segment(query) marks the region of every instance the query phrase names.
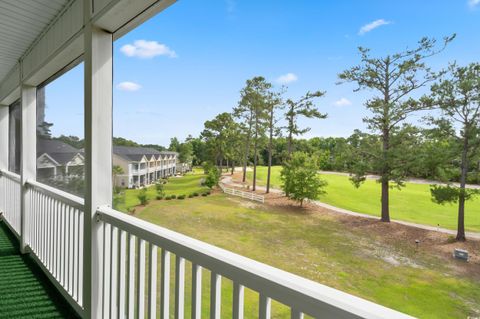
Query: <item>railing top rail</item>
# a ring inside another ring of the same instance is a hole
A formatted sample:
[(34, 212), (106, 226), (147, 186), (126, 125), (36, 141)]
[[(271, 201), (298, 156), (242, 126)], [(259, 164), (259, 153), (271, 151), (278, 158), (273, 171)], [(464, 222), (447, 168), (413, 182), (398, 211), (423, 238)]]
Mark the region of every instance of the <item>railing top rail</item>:
[(101, 220), (151, 243), (174, 253), (236, 282), (314, 317), (337, 318), (413, 318), (407, 315), (315, 282), (239, 255), (181, 234), (114, 210), (108, 207), (101, 207), (97, 212)]
[(13, 172), (11, 172), (7, 170), (0, 169), (0, 175), (6, 176), (7, 178), (20, 182), (21, 180), (21, 176)]
[(84, 209), (84, 200), (82, 198), (66, 192), (44, 184), (34, 180), (27, 180), (26, 183), (27, 185), (32, 187), (38, 191), (56, 199), (72, 207), (82, 210)]

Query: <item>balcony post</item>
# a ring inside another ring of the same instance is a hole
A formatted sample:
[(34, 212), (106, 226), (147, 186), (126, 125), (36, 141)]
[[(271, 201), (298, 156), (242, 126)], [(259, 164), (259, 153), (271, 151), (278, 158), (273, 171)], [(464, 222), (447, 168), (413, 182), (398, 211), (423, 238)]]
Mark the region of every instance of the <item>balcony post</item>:
[(21, 177), (21, 203), (20, 226), (20, 249), (21, 253), (26, 253), (25, 249), (28, 241), (26, 232), (30, 207), (29, 203), (28, 190), (26, 186), (27, 180), (35, 180), (36, 176), (36, 87), (23, 84), (21, 87), (21, 159), (20, 173)]
[(85, 7), (85, 23), (84, 42), (85, 46), (84, 61), (85, 71), (84, 75), (85, 81), (85, 183), (86, 187), (85, 196), (84, 231), (84, 290), (83, 301), (85, 318), (102, 318), (102, 297), (103, 267), (102, 255), (103, 239), (103, 228), (96, 218), (96, 211), (99, 206), (112, 204), (112, 83), (113, 79), (112, 58), (113, 43), (112, 34), (96, 27), (90, 22), (91, 8), (91, 1), (84, 1)]
[[(9, 126), (9, 109), (7, 105), (0, 104), (0, 169), (8, 170), (9, 142), (8, 134)], [(5, 206), (6, 204), (3, 195), (5, 191), (4, 189), (0, 189), (0, 213), (5, 211)]]
[(7, 105), (0, 104), (0, 169), (8, 170), (8, 165), (9, 143), (9, 134), (8, 130), (9, 126), (9, 109)]

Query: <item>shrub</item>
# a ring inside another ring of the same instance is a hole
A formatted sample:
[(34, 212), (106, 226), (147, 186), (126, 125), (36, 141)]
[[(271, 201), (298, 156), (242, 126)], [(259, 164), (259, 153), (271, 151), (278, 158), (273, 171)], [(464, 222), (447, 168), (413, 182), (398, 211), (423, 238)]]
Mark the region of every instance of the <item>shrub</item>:
[(199, 195), (199, 193), (198, 192), (194, 192), (193, 195), (194, 197), (198, 197)]
[(186, 195), (182, 194), (183, 195), (180, 195), (176, 198), (181, 200), (185, 199)]
[(158, 196), (162, 196), (163, 198), (164, 194), (164, 183), (162, 182), (157, 182), (155, 185), (156, 191)]
[(145, 206), (148, 202), (147, 192), (146, 188), (142, 188), (139, 192), (137, 196), (138, 200), (139, 200), (141, 205)]
[(157, 200), (161, 200), (165, 197), (162, 195), (157, 195), (156, 198)]
[(202, 193), (201, 196), (206, 197), (207, 195), (207, 193)]
[(204, 182), (204, 185), (210, 188), (212, 188), (218, 184), (221, 174), (219, 170), (215, 167), (212, 167), (208, 172)]
[(291, 156), (282, 166), (281, 175), (281, 179), (283, 183), (282, 188), (288, 198), (299, 202), (302, 207), (304, 201), (310, 199), (317, 199), (318, 196), (326, 193), (325, 188), (327, 186), (327, 182), (319, 177), (317, 172), (318, 168), (317, 163), (315, 158), (303, 152), (294, 152)]
[(201, 164), (204, 172), (204, 174), (208, 174), (209, 171), (213, 168), (214, 168), (213, 164), (210, 162), (209, 162), (206, 161)]
[(166, 195), (165, 200), (171, 200), (172, 199), (171, 196), (167, 196)]
[(169, 196), (172, 198), (170, 199), (176, 199), (176, 197), (178, 196), (174, 195)]
[(195, 196), (192, 194), (190, 194), (189, 193), (188, 198), (193, 198)]

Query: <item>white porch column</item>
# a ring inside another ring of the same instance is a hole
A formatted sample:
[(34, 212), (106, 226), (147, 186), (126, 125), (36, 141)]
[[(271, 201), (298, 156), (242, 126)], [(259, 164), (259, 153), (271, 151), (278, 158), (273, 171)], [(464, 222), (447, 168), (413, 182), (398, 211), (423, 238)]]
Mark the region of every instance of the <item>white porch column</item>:
[(21, 199), (20, 234), (20, 247), (21, 253), (25, 253), (27, 238), (26, 228), (28, 221), (28, 217), (30, 213), (28, 210), (30, 206), (29, 204), (28, 191), (26, 184), (26, 180), (34, 180), (36, 177), (36, 87), (24, 85), (22, 85), (21, 90), (21, 164), (20, 168), (21, 180)]
[(8, 139), (9, 134), (8, 130), (9, 126), (9, 109), (7, 105), (0, 104), (0, 169), (8, 170), (8, 165), (9, 143)]
[[(8, 135), (9, 123), (9, 109), (7, 105), (0, 104), (0, 169), (8, 170), (8, 165), (9, 143), (8, 139), (9, 133)], [(5, 212), (5, 207), (6, 203), (5, 203), (3, 193), (6, 190), (0, 189), (0, 212)]]
[(84, 76), (85, 80), (85, 180), (86, 184), (84, 224), (84, 287), (83, 300), (85, 312), (85, 318), (102, 318), (102, 299), (103, 265), (102, 260), (103, 234), (100, 223), (96, 221), (96, 212), (98, 207), (104, 205), (112, 205), (112, 83), (113, 79), (112, 60), (113, 41), (111, 33), (101, 30), (90, 23), (91, 1), (85, 1), (85, 31), (84, 36), (85, 52), (84, 56), (85, 72)]

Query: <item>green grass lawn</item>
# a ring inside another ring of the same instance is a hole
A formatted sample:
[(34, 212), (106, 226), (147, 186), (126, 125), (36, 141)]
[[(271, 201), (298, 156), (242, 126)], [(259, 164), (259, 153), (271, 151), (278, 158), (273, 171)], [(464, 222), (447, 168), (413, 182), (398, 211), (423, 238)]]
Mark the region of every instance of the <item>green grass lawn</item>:
[[(480, 293), (480, 281), (455, 271), (452, 261), (445, 261), (427, 251), (417, 251), (404, 243), (392, 240), (388, 241), (360, 227), (350, 227), (326, 215), (318, 214), (309, 214), (297, 208), (283, 208), (267, 206), (220, 194), (177, 201), (154, 201), (135, 216), (254, 259), (409, 314), (423, 318), (462, 318), (479, 315)], [(232, 283), (224, 278), (222, 285), (222, 318), (231, 318)], [(258, 294), (247, 290), (245, 304), (245, 318), (258, 317)], [(203, 317), (208, 317), (209, 308), (209, 272), (204, 270), (203, 283)], [(190, 316), (191, 280), (190, 266), (187, 262), (186, 278), (186, 315)], [(274, 303), (272, 318), (289, 318), (288, 309)]]
[[(202, 186), (201, 181), (205, 176), (201, 170), (195, 169), (194, 171), (183, 176), (179, 177), (170, 177), (167, 184), (165, 184), (164, 191), (166, 196), (171, 195), (185, 195), (187, 196), (195, 192), (200, 193), (208, 191), (208, 187)], [(127, 189), (123, 191), (125, 195), (121, 195), (121, 200), (116, 201), (115, 209), (125, 212), (130, 208), (140, 205), (140, 201), (137, 197), (140, 190), (138, 189)], [(151, 186), (147, 188), (147, 195), (149, 200), (155, 200), (157, 195), (155, 186)]]
[[(457, 221), (457, 208), (456, 204), (439, 205), (432, 202), (430, 194), (429, 185), (424, 184), (406, 183), (406, 187), (399, 190), (395, 188), (391, 190), (390, 201), (391, 218), (406, 221), (435, 226), (439, 225), (444, 228), (456, 229)], [(380, 184), (373, 180), (368, 180), (358, 189), (353, 186), (349, 180), (348, 176), (328, 174), (322, 174), (322, 177), (329, 183), (326, 189), (327, 193), (318, 199), (328, 204), (345, 209), (376, 216), (380, 216)], [(480, 232), (480, 200), (478, 198), (466, 203), (466, 214), (465, 219), (466, 230)], [(280, 176), (281, 166), (276, 166), (272, 168), (272, 184), (274, 188), (280, 188), (281, 183)], [(264, 185), (266, 181), (267, 171), (267, 167), (257, 167), (257, 181), (259, 185)], [(248, 172), (248, 179), (252, 179), (252, 172)]]

